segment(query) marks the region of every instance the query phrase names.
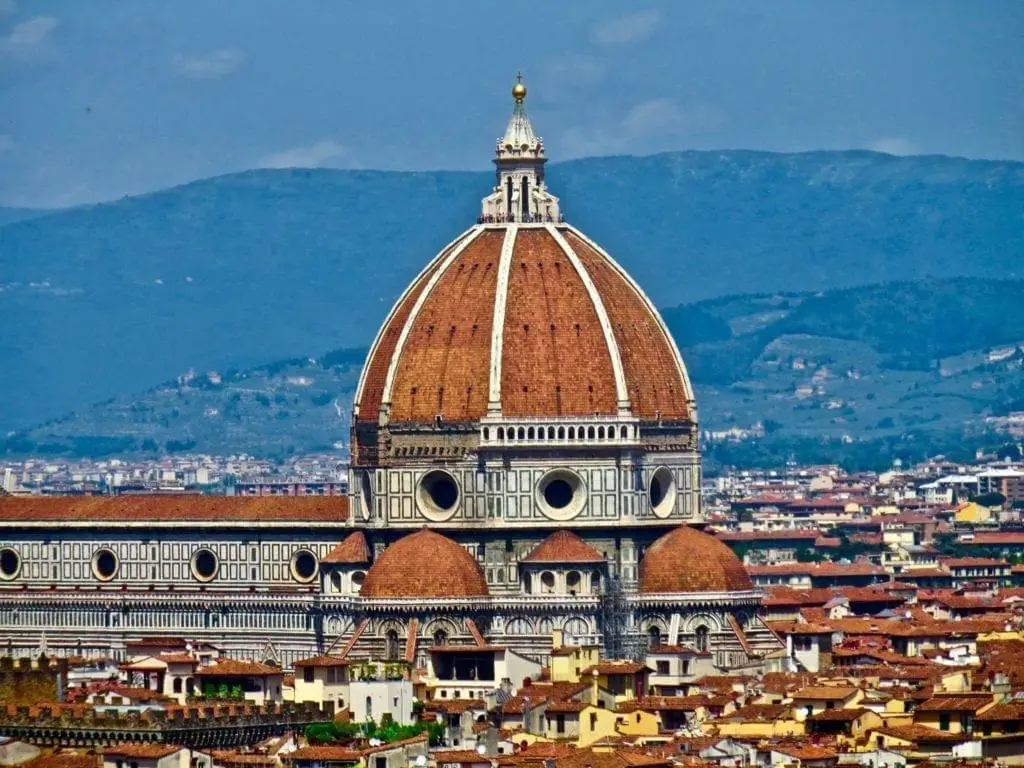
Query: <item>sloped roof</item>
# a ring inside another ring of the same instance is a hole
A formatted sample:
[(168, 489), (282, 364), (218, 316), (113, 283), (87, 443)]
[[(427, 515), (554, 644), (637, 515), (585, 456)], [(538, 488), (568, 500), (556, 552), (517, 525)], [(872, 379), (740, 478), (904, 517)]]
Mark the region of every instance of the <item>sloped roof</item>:
[(348, 536), (321, 559), (321, 564), (365, 564), (370, 562), (370, 550), (363, 531), (355, 531)]
[(562, 529), (553, 533), (545, 539), (526, 557), (520, 562), (529, 563), (595, 563), (604, 562), (604, 558), (592, 547), (575, 534), (568, 530)]

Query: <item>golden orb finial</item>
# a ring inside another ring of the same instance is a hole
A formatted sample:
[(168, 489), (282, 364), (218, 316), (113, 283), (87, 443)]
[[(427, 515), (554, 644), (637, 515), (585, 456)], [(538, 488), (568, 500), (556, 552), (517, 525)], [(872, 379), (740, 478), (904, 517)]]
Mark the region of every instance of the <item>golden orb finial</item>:
[(527, 94), (527, 88), (522, 82), (522, 75), (520, 71), (516, 77), (516, 83), (512, 89), (512, 94), (516, 102), (519, 103), (523, 102)]

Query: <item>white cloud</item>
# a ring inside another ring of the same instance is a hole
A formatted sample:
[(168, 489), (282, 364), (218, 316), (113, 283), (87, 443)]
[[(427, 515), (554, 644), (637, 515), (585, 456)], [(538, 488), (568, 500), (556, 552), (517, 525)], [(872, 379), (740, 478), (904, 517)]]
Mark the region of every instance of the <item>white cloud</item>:
[(655, 8), (612, 19), (595, 25), (591, 31), (590, 37), (592, 42), (600, 44), (622, 44), (639, 42), (653, 34), (661, 19), (660, 13)]
[(725, 116), (717, 109), (707, 105), (697, 105), (685, 108), (668, 98), (656, 98), (633, 105), (618, 121), (597, 121), (591, 125), (569, 128), (562, 137), (569, 155), (580, 156), (651, 151), (682, 148), (684, 143), (718, 127), (725, 122)]
[(17, 6), (14, 0), (0, 0), (0, 19), (13, 15), (17, 9)]
[(657, 98), (636, 105), (629, 109), (622, 121), (622, 127), (628, 135), (638, 136), (665, 131), (680, 130), (686, 122), (685, 116), (680, 107), (668, 98)]
[(268, 155), (257, 161), (257, 166), (264, 168), (312, 168), (321, 167), (329, 161), (343, 158), (347, 153), (345, 148), (337, 142), (332, 140), (322, 140), (303, 147), (297, 147)]
[(910, 141), (906, 139), (893, 137), (894, 138), (881, 138), (869, 144), (868, 149), (878, 152), (894, 155), (912, 155), (920, 153), (918, 148)]
[(602, 80), (605, 74), (605, 66), (599, 61), (591, 57), (572, 54), (552, 63), (549, 69), (551, 76), (569, 81), (592, 83), (596, 83)]
[(213, 79), (226, 76), (237, 70), (245, 59), (245, 52), (235, 49), (221, 49), (210, 53), (195, 55), (176, 55), (172, 61), (172, 66), (177, 73), (185, 77), (193, 79)]
[(8, 34), (0, 39), (0, 50), (16, 55), (32, 55), (48, 43), (54, 31), (60, 26), (60, 22), (55, 18), (50, 16), (38, 16), (15, 25)]

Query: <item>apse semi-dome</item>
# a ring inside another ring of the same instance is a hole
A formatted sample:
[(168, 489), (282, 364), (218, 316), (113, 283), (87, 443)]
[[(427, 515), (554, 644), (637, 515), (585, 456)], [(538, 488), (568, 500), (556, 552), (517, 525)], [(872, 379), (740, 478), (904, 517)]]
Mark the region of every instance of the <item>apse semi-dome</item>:
[(398, 540), (386, 548), (367, 572), (359, 594), (364, 598), (473, 598), (489, 596), (486, 580), (478, 563), (462, 546), (447, 537), (427, 529), (422, 529)]
[(688, 526), (681, 526), (669, 532), (653, 543), (643, 556), (640, 565), (639, 592), (644, 593), (671, 594), (732, 592), (753, 590), (754, 586), (741, 560), (728, 546), (713, 536)]

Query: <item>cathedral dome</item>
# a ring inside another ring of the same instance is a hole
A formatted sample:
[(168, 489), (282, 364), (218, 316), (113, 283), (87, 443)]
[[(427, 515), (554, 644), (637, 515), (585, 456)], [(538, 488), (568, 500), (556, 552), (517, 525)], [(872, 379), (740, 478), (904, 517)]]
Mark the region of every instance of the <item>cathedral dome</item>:
[(754, 587), (740, 559), (728, 546), (714, 537), (684, 524), (664, 535), (654, 542), (644, 555), (640, 563), (639, 588), (640, 593), (691, 593), (749, 591)]
[(380, 332), (368, 360), (356, 403), (359, 420), (386, 423), (432, 423), (438, 415), (450, 422), (479, 421), (490, 412), (513, 418), (609, 416), (626, 415), (646, 420), (684, 420), (692, 417), (692, 394), (683, 363), (656, 309), (626, 273), (585, 236), (565, 224), (475, 226), (442, 252), (404, 293)]
[(367, 572), (360, 594), (363, 598), (473, 598), (490, 596), (481, 567), (469, 552), (451, 539), (427, 529), (422, 529), (400, 539), (386, 548)]
[(457, 237), (435, 257), (400, 297), (378, 334), (366, 362), (354, 402), (354, 461), (376, 452), (379, 427), (468, 426), (482, 421), (591, 418), (666, 424), (696, 424), (693, 390), (676, 346), (654, 305), (624, 270), (594, 242), (563, 220), (558, 201), (544, 185), (544, 146), (524, 114), (525, 87), (517, 92), (513, 116), (496, 149), (497, 182), (485, 200), (478, 223)]

